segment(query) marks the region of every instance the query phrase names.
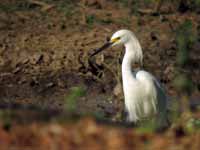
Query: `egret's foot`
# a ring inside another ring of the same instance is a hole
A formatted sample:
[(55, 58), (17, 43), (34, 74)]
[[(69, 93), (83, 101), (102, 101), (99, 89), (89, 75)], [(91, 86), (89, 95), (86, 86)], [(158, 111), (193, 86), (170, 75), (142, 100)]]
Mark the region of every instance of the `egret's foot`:
[(128, 112), (125, 110), (124, 111), (123, 109), (122, 113), (121, 117), (122, 115), (122, 120), (123, 126), (127, 127), (128, 128), (132, 127), (136, 127), (136, 124), (133, 122), (129, 120)]
[(125, 110), (123, 110), (122, 113), (121, 117), (122, 115), (122, 122), (128, 122), (128, 112)]

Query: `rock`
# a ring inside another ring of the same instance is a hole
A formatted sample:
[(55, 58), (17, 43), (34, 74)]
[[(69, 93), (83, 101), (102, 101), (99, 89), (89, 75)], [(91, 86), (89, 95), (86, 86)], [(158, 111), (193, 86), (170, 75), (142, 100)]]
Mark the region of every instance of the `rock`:
[(96, 64), (98, 65), (102, 65), (104, 62), (104, 54), (101, 54), (100, 56), (96, 58)]
[(56, 85), (52, 82), (51, 82), (47, 84), (46, 85), (47, 88), (50, 88)]
[(16, 67), (13, 71), (14, 74), (16, 74), (21, 71), (22, 68), (18, 66), (19, 67)]
[(123, 97), (122, 87), (121, 83), (118, 83), (113, 90), (113, 94), (117, 97)]

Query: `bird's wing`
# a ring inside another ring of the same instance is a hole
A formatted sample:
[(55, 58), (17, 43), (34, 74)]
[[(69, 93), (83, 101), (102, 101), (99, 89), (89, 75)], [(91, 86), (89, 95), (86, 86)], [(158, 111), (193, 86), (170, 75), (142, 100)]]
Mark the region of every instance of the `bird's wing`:
[(150, 73), (146, 71), (142, 70), (139, 71), (135, 73), (136, 79), (140, 80), (138, 81), (143, 81), (153, 83), (153, 84), (155, 87), (157, 92), (161, 94), (162, 94), (162, 96), (166, 97), (165, 94), (164, 88), (163, 87), (159, 81)]
[[(166, 117), (167, 105), (167, 101), (164, 89), (158, 80), (151, 74), (150, 73), (143, 70), (136, 72), (136, 79), (137, 79), (142, 82), (143, 82), (144, 86), (147, 85), (151, 85), (150, 87), (155, 89), (155, 97), (157, 101), (156, 104), (157, 102), (157, 109), (159, 110), (157, 110), (160, 116), (160, 117), (164, 119)], [(153, 93), (153, 90), (152, 91)]]

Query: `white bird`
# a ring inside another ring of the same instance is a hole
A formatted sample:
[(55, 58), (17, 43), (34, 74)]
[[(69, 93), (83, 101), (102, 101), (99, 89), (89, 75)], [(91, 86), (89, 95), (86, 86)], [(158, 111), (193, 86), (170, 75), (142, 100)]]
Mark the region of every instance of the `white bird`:
[(132, 64), (136, 62), (142, 63), (143, 57), (142, 49), (138, 40), (135, 35), (131, 31), (122, 29), (118, 31), (112, 35), (111, 39), (103, 47), (99, 49), (94, 53), (91, 56), (95, 55), (104, 49), (110, 46), (123, 45), (125, 46), (125, 53), (122, 64), (122, 75), (123, 89), (125, 100), (125, 108), (128, 114), (127, 119), (128, 122), (132, 122), (136, 123), (137, 121), (142, 120), (146, 118), (151, 118), (155, 115), (159, 122), (159, 124), (167, 124), (167, 107), (166, 96), (164, 91), (161, 85), (157, 79), (150, 73), (143, 70), (137, 71), (132, 70)]

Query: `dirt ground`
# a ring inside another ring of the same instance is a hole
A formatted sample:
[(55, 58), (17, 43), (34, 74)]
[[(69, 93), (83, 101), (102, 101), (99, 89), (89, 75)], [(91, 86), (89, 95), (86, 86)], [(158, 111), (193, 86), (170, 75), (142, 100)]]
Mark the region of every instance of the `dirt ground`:
[(200, 43), (199, 39), (200, 29), (199, 23), (200, 19), (199, 12), (188, 10), (184, 13), (179, 11), (167, 3), (162, 7), (160, 15), (152, 14), (148, 12), (154, 8), (154, 6), (142, 7), (138, 14), (131, 13), (124, 4), (113, 0), (106, 2), (102, 0), (70, 1), (64, 1), (60, 0), (56, 2), (51, 0), (41, 1), (32, 0), (23, 2), (15, 0), (2, 1), (0, 5), (0, 107), (2, 112), (10, 110), (15, 110), (11, 127), (6, 127), (2, 120), (0, 131), (0, 137), (1, 149), (15, 149), (20, 148), (27, 149), (84, 149), (92, 149), (117, 149), (121, 147), (129, 149), (172, 149), (200, 149), (199, 141), (200, 134), (186, 135), (181, 128), (176, 128), (166, 133), (161, 134), (141, 134), (137, 133), (131, 128), (127, 128), (115, 126), (103, 125), (90, 118), (82, 119), (78, 121), (61, 124), (51, 121), (47, 123), (44, 118), (50, 118), (63, 113), (65, 108), (65, 103), (73, 87), (82, 87), (87, 93), (77, 100), (76, 114), (100, 114), (105, 120), (112, 121), (120, 121), (120, 115), (123, 110), (123, 95), (120, 87), (121, 79), (121, 63), (124, 53), (121, 47), (111, 48), (97, 56), (93, 63), (99, 68), (94, 68), (87, 60), (90, 52), (104, 44), (106, 38), (111, 36), (114, 31), (124, 28), (134, 31), (142, 46), (144, 54), (144, 68), (156, 76), (164, 85), (169, 96), (178, 98), (178, 92), (175, 88), (172, 83), (175, 77), (176, 69), (175, 70), (177, 49), (176, 38), (176, 29), (186, 20), (191, 20), (193, 24), (193, 32), (197, 35), (198, 39), (190, 50), (190, 60), (183, 70), (189, 74), (194, 84), (194, 91), (191, 95), (190, 99), (199, 100), (200, 78), (200, 57), (199, 53)]

